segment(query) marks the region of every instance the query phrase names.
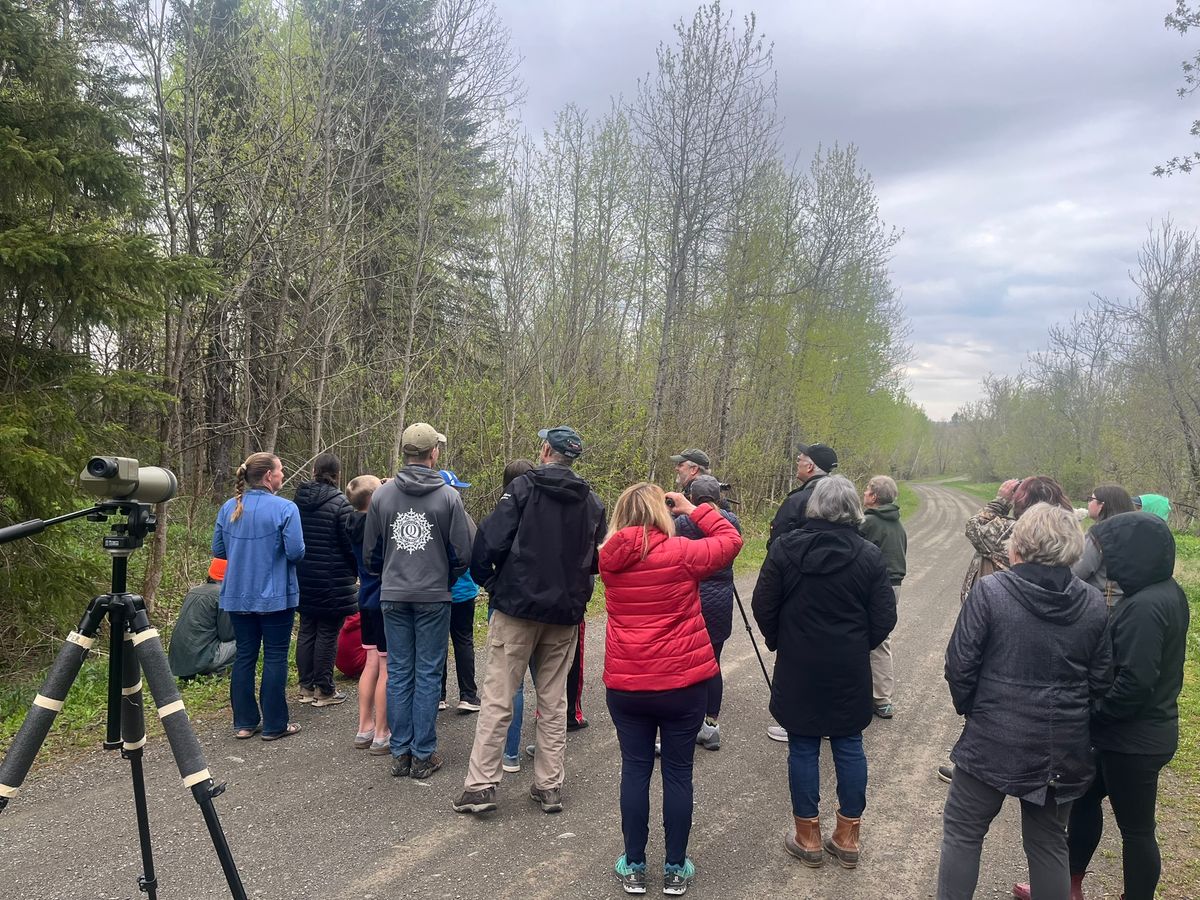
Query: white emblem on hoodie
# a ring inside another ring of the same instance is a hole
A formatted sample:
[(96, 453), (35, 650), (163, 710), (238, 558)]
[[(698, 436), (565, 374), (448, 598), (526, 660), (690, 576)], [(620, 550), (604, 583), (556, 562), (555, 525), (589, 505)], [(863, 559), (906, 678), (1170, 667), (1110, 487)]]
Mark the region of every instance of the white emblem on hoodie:
[(397, 514), (392, 527), (392, 535), (398, 550), (404, 550), (411, 554), (426, 547), (431, 540), (433, 531), (432, 525), (423, 513), (411, 509), (406, 512)]

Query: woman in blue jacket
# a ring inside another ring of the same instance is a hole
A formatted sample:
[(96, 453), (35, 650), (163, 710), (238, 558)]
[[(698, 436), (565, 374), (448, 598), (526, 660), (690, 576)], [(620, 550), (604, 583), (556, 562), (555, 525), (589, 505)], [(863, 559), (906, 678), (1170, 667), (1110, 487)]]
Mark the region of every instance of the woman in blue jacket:
[[(281, 461), (272, 453), (254, 453), (238, 468), (235, 496), (224, 503), (218, 514), (212, 542), (212, 556), (229, 562), (221, 589), (220, 608), (231, 614), (237, 645), (230, 690), (236, 738), (247, 739), (262, 731), (262, 740), (274, 740), (300, 732), (300, 725), (289, 722), (285, 693), (288, 652), (299, 591), (295, 564), (304, 556), (304, 544), (298, 509), (292, 501), (275, 496), (284, 481)], [(255, 695), (255, 675), (260, 645), (264, 654), (260, 697), (261, 713)]]

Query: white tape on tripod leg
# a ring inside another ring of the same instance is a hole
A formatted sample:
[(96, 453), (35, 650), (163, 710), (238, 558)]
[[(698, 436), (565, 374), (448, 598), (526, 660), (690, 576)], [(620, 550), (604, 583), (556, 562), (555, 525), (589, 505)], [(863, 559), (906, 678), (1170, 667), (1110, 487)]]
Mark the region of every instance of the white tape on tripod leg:
[(125, 742), (123, 745), (123, 749), (127, 751), (131, 751), (139, 749), (145, 746), (147, 742), (147, 738), (144, 735), (141, 739), (135, 742)]
[(183, 783), (186, 788), (190, 788), (200, 783), (211, 780), (211, 775), (209, 770), (205, 769), (201, 771), (187, 776), (183, 778)]
[(79, 646), (85, 650), (90, 650), (94, 643), (94, 638), (87, 637), (73, 630), (66, 639), (67, 642), (73, 643)]
[(5, 784), (0, 784), (0, 797), (10, 799), (18, 795), (20, 788), (10, 786)]
[(159, 637), (159, 632), (152, 627), (134, 635), (132, 639), (135, 647), (148, 640)]
[(161, 720), (173, 714), (185, 711), (184, 701), (181, 699), (163, 706), (158, 709), (158, 716)]
[(122, 695), (129, 696), (141, 692), (143, 688), (143, 683), (140, 678), (139, 681), (136, 685), (122, 688)]
[(61, 711), (64, 705), (64, 700), (55, 700), (39, 694), (34, 697), (33, 705), (38, 706), (56, 713)]

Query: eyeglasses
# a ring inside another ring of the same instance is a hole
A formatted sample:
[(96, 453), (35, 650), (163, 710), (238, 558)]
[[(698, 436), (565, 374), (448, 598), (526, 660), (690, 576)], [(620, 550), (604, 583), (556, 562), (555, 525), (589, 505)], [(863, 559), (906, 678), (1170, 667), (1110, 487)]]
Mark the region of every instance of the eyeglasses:
[(1088, 502), (1096, 502), (1101, 503), (1104, 502), (1100, 500), (1095, 496), (1093, 495), (1088, 497)]

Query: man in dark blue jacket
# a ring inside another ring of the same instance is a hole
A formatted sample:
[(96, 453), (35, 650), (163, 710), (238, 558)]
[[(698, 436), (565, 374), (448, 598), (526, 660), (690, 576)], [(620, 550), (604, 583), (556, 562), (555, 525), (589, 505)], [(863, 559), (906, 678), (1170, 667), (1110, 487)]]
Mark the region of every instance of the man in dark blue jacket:
[(493, 610), (489, 634), (489, 653), (480, 714), (463, 795), (452, 804), (456, 811), (475, 813), (495, 809), (495, 785), (501, 780), (504, 740), (512, 715), (513, 695), (532, 659), (534, 665), (538, 707), (533, 783), (530, 794), (545, 812), (560, 812), (567, 719), (566, 683), (582, 621), (598, 569), (598, 549), (605, 536), (605, 511), (602, 502), (572, 467), (583, 451), (583, 441), (573, 428), (562, 426), (541, 430), (540, 467), (513, 480), (493, 511), (480, 525), (472, 555), (472, 578), (488, 591)]

